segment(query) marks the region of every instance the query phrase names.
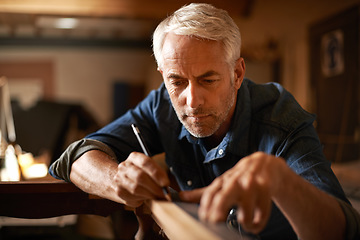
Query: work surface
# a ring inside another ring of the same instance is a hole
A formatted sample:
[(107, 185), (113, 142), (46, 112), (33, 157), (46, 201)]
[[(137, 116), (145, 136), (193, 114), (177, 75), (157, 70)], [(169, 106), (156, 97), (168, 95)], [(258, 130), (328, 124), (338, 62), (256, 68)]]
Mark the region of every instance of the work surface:
[(107, 216), (112, 212), (123, 208), (120, 204), (107, 200), (93, 197), (77, 188), (72, 184), (56, 180), (48, 180), (44, 181), (30, 181), (8, 182), (0, 182), (0, 216), (35, 219), (33, 218), (45, 218), (73, 214), (93, 214), (103, 216)]
[[(90, 195), (82, 191), (72, 184), (56, 180), (47, 180), (45, 181), (0, 182), (0, 216), (9, 217), (31, 219), (39, 219), (74, 214), (90, 214), (106, 216), (117, 210), (124, 209), (124, 205)], [(207, 224), (198, 220), (197, 215), (197, 204), (179, 203), (152, 200), (147, 202), (150, 209), (152, 216), (166, 234), (171, 240), (182, 239), (205, 239), (209, 240), (216, 239), (242, 239), (249, 240), (254, 238), (243, 236), (227, 227), (225, 223), (217, 224)]]
[[(123, 209), (123, 205), (104, 199), (92, 196), (80, 190), (72, 184), (53, 179), (47, 179), (39, 181), (0, 182), (0, 216), (33, 219), (45, 218), (75, 214), (91, 214), (103, 216), (107, 216), (113, 212)], [(209, 240), (216, 239), (255, 239), (248, 236), (242, 236), (227, 227), (225, 223), (213, 225), (204, 223), (198, 220), (197, 213), (198, 204), (180, 203), (175, 203), (163, 201), (153, 201), (146, 202), (150, 208), (153, 217), (169, 238), (173, 240), (182, 239), (205, 239)], [(333, 164), (332, 168), (339, 179), (350, 200), (358, 211), (360, 210), (360, 160), (352, 163)]]

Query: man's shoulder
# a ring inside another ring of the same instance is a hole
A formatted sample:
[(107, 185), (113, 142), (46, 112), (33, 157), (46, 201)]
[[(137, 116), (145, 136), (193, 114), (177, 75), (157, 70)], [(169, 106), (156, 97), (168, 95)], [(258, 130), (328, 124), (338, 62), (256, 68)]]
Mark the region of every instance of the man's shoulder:
[(258, 84), (248, 81), (248, 86), (251, 105), (252, 118), (256, 121), (267, 124), (271, 124), (288, 130), (291, 130), (305, 123), (311, 124), (315, 120), (315, 116), (302, 108), (291, 93), (286, 90), (283, 86), (278, 83), (274, 83)]

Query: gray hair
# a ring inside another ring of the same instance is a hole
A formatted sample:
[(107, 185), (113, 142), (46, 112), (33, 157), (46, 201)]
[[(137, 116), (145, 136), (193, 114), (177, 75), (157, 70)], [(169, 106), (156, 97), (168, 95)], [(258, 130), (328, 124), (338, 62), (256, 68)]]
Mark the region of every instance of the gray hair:
[(159, 68), (161, 68), (163, 63), (162, 54), (162, 50), (165, 38), (167, 33), (171, 32), (178, 35), (189, 36), (193, 36), (202, 39), (218, 41), (222, 42), (224, 48), (226, 60), (231, 67), (235, 65), (236, 60), (240, 58), (241, 38), (240, 32), (238, 27), (233, 20), (225, 10), (219, 9), (209, 4), (199, 3), (192, 3), (181, 8), (176, 11), (170, 16), (163, 20), (156, 28), (153, 35), (153, 50), (155, 58)]

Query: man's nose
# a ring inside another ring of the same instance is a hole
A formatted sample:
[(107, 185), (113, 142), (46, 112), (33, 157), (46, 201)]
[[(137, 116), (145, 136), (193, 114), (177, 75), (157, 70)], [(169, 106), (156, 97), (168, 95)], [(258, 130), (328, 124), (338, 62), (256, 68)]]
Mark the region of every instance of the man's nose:
[(188, 86), (186, 98), (187, 98), (186, 101), (187, 105), (191, 108), (196, 108), (202, 105), (204, 101), (202, 91), (200, 87), (193, 83), (190, 83)]

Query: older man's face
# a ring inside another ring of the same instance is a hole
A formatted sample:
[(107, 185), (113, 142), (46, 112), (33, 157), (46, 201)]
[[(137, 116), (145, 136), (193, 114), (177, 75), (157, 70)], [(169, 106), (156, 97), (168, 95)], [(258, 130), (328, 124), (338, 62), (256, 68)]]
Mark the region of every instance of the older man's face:
[(164, 82), (171, 99), (173, 106), (180, 121), (192, 135), (199, 138), (213, 136), (223, 137), (230, 126), (232, 116), (235, 108), (236, 94), (242, 83), (244, 68), (244, 63), (241, 58), (233, 71), (231, 71), (229, 66), (225, 59), (225, 55), (221, 43), (214, 41), (200, 40), (193, 37), (181, 36), (170, 33), (166, 37), (163, 49), (163, 65), (160, 70), (163, 76)]

